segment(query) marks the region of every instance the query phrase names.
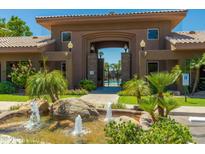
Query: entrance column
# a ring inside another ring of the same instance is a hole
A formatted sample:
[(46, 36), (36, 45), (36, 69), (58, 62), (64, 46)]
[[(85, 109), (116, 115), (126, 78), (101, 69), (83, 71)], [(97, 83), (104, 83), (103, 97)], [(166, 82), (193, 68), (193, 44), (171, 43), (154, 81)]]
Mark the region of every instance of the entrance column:
[(92, 80), (97, 86), (97, 66), (98, 60), (97, 53), (89, 53), (88, 56), (88, 80)]
[(128, 53), (121, 53), (121, 61), (122, 59), (121, 64), (122, 69), (121, 67), (122, 70), (121, 71), (121, 76), (122, 82), (126, 82), (126, 81), (130, 80), (130, 73), (131, 67), (130, 69), (131, 65), (130, 58), (130, 54)]
[(6, 79), (6, 62), (7, 61), (3, 60), (1, 62), (1, 81), (5, 81)]

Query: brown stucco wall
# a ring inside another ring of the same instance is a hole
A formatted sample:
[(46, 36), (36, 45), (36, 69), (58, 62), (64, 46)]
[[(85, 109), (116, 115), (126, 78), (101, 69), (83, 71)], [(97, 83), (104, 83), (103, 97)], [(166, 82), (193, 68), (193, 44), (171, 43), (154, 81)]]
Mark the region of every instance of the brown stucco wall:
[[(57, 51), (67, 50), (67, 42), (61, 42), (61, 32), (68, 31), (72, 33), (72, 42), (74, 46), (72, 50), (73, 70), (73, 81), (74, 85), (77, 85), (81, 79), (87, 78), (87, 70), (86, 72), (87, 61), (86, 57), (90, 47), (89, 47), (91, 42), (102, 41), (124, 41), (129, 42), (129, 46), (131, 55), (132, 70), (131, 71), (132, 75), (140, 72), (139, 52), (140, 48), (140, 44), (141, 40), (145, 40), (146, 44), (146, 50), (151, 50), (149, 49), (156, 50), (165, 49), (166, 45), (165, 35), (171, 32), (171, 23), (168, 21), (161, 21), (155, 22), (149, 21), (137, 22), (131, 21), (133, 22), (126, 22), (128, 23), (122, 22), (111, 23), (107, 22), (101, 23), (78, 24), (72, 24), (53, 26), (51, 28), (52, 36), (56, 41), (56, 47)], [(147, 40), (147, 28), (159, 28), (159, 40)]]

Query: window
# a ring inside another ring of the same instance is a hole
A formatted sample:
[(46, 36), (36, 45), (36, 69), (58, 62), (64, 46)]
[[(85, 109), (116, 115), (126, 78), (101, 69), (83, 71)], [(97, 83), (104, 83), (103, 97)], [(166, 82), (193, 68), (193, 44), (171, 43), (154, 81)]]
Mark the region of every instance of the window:
[(66, 63), (65, 62), (61, 62), (61, 72), (62, 72), (65, 77), (66, 75)]
[(151, 28), (153, 29), (148, 29), (147, 32), (147, 39), (150, 40), (158, 40), (159, 38), (159, 29), (157, 28)]
[(69, 32), (61, 32), (61, 41), (64, 42), (71, 41), (71, 33)]
[(157, 61), (153, 62), (148, 62), (147, 67), (147, 72), (148, 74), (156, 72), (160, 71), (159, 70), (159, 62)]

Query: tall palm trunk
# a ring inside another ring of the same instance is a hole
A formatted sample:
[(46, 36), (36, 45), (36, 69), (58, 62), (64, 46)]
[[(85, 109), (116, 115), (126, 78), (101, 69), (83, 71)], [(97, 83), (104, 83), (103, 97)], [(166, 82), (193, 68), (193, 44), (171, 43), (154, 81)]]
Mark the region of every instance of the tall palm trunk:
[(194, 93), (194, 91), (195, 93), (198, 86), (200, 73), (200, 68), (197, 68), (196, 70), (196, 74), (194, 83), (192, 91), (192, 96)]

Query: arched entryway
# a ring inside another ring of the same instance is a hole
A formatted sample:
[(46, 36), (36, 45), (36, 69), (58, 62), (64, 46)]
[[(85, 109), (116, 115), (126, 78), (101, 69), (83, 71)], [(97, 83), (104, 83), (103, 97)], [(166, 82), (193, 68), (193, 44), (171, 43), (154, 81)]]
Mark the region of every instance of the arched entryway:
[(84, 64), (85, 70), (85, 78), (92, 80), (99, 86), (104, 86), (104, 71), (103, 73), (104, 67), (104, 62), (101, 57), (100, 59), (99, 56), (98, 51), (103, 48), (113, 48), (111, 47), (123, 48), (127, 45), (127, 52), (122, 52), (121, 57), (121, 76), (122, 82), (129, 80), (131, 78), (133, 62), (132, 64), (132, 58), (133, 54), (136, 54), (132, 51), (135, 51), (135, 43), (134, 45), (135, 39), (135, 35), (128, 33), (123, 33), (117, 32), (119, 33), (109, 32), (105, 32), (103, 33), (94, 33), (85, 35), (83, 39), (84, 51), (83, 53), (86, 58)]
[(129, 42), (125, 41), (118, 41), (111, 40), (113, 41), (100, 41), (92, 42), (91, 45), (91, 52), (97, 54), (97, 83), (98, 87), (106, 86), (107, 87), (115, 87), (120, 86), (122, 79), (124, 80), (126, 79), (122, 78), (122, 61), (124, 61), (123, 56), (124, 54), (128, 54), (129, 52)]

